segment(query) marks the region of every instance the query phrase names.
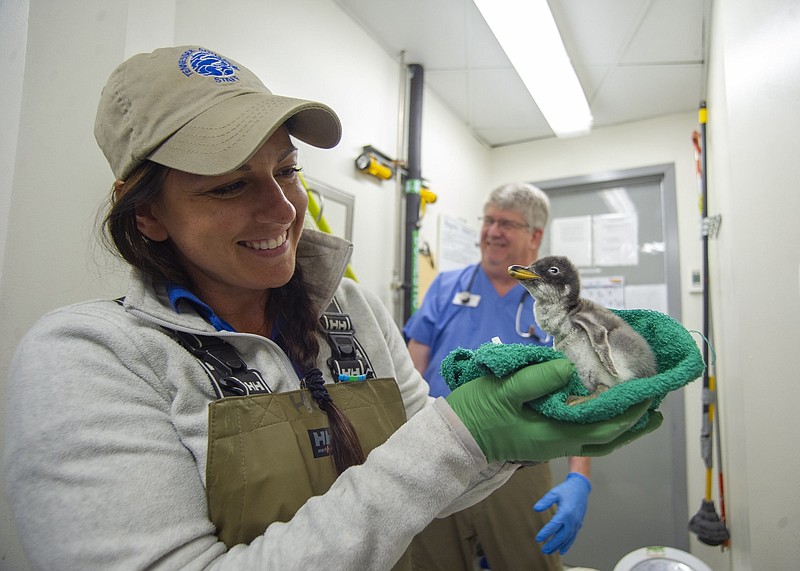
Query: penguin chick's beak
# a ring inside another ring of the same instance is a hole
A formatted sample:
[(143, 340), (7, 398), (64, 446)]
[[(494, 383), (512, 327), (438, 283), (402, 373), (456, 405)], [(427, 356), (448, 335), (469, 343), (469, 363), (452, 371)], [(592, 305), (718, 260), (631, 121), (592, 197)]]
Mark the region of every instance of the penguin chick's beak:
[(537, 274), (533, 272), (528, 268), (524, 266), (517, 265), (509, 266), (508, 271), (509, 275), (519, 280), (539, 279), (542, 277)]

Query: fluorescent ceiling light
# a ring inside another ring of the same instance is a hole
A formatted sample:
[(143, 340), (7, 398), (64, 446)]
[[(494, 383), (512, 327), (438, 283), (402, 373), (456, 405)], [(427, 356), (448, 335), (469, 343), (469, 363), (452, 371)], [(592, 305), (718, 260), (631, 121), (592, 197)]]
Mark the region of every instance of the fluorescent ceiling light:
[(568, 56), (546, 0), (473, 0), (475, 4), (500, 44), (556, 136), (566, 137), (590, 133), (592, 124), (592, 115), (587, 101)]

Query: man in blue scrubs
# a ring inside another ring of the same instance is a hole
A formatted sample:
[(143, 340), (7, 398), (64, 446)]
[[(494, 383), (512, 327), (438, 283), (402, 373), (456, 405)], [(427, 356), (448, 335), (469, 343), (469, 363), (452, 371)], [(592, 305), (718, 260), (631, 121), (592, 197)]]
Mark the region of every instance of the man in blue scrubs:
[[(474, 349), (498, 336), (502, 343), (552, 344), (552, 340), (534, 321), (532, 307), (533, 299), (517, 280), (508, 275), (507, 268), (512, 264), (528, 265), (538, 258), (538, 251), (549, 216), (549, 200), (541, 190), (529, 184), (513, 183), (496, 188), (485, 202), (480, 237), (481, 262), (464, 268), (439, 274), (429, 288), (421, 306), (406, 323), (404, 330), (413, 363), (429, 383), (431, 396), (446, 396), (450, 391), (440, 373), (440, 363), (456, 347)], [(415, 569), (450, 571), (456, 569), (472, 569), (476, 555), (483, 555), (492, 569), (558, 570), (562, 568), (560, 558), (571, 546), (582, 524), (591, 488), (589, 481), (590, 459), (569, 458), (570, 473), (565, 481), (552, 489), (552, 477), (547, 463), (519, 468), (505, 485), (475, 506), (434, 522), (414, 539), (412, 554)], [(536, 541), (546, 542), (540, 548)]]

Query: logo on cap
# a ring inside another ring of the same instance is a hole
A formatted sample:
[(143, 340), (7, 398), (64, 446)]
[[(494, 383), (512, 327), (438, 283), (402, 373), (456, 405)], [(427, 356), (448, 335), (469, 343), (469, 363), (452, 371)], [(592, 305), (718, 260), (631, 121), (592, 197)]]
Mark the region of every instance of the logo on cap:
[(201, 49), (197, 50), (188, 50), (181, 55), (179, 62), (179, 66), (181, 71), (185, 76), (189, 77), (194, 74), (210, 77), (216, 82), (221, 83), (230, 83), (239, 81), (239, 78), (235, 75), (238, 68), (222, 57), (217, 54), (207, 50)]

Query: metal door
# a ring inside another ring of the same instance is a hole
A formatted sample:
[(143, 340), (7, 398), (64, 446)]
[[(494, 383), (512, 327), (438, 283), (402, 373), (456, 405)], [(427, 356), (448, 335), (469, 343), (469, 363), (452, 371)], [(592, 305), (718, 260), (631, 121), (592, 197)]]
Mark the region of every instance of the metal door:
[[(610, 571), (623, 556), (637, 548), (656, 545), (689, 550), (686, 476), (684, 406), (682, 390), (670, 394), (660, 407), (665, 421), (658, 430), (607, 457), (595, 458), (592, 464), (592, 491), (584, 524), (574, 545), (564, 557), (564, 564), (571, 566), (584, 566)], [(602, 277), (623, 276), (625, 288), (650, 287), (665, 287), (666, 312), (680, 320), (680, 287), (674, 176), (674, 167), (670, 164), (618, 172), (603, 173), (590, 176), (533, 183), (547, 192), (551, 200), (551, 221), (566, 217), (609, 215), (619, 208), (619, 201), (609, 200), (609, 191), (624, 199), (624, 209), (634, 213), (638, 220), (638, 262), (634, 265), (581, 267), (582, 276)], [(558, 460), (551, 463), (555, 482), (566, 477), (566, 461)], [(548, 230), (539, 255), (550, 255), (552, 246)]]

